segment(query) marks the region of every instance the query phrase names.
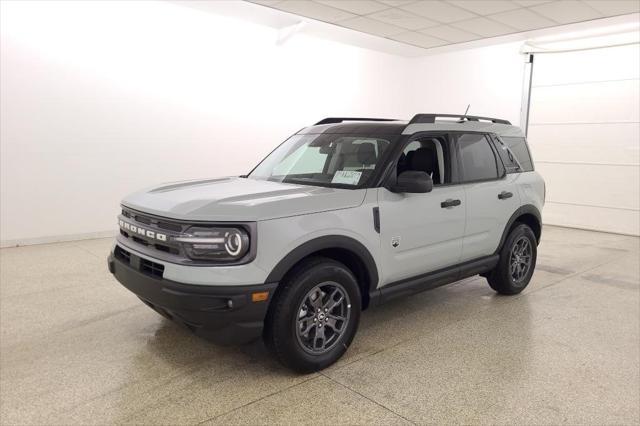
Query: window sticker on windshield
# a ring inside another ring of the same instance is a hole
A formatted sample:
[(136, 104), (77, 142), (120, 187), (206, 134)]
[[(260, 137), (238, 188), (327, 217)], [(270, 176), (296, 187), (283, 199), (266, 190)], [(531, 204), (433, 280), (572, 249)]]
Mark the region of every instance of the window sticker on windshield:
[(362, 174), (362, 171), (356, 171), (340, 170), (335, 173), (332, 179), (332, 183), (353, 185), (357, 185), (359, 181)]

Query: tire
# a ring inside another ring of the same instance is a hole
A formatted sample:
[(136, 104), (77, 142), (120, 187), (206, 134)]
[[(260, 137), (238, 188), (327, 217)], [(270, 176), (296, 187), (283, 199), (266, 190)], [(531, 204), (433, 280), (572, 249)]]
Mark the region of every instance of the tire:
[[(506, 239), (504, 244), (499, 253), (500, 257), (499, 261), (495, 268), (488, 274), (487, 279), (491, 288), (500, 294), (509, 295), (513, 295), (518, 294), (526, 288), (530, 281), (535, 268), (537, 256), (537, 241), (533, 232), (529, 226), (517, 222)], [(525, 269), (525, 262), (529, 262)], [(517, 263), (518, 266), (513, 266)]]
[[(320, 257), (316, 257), (304, 261), (292, 270), (280, 285), (267, 315), (264, 335), (265, 343), (281, 364), (297, 372), (308, 373), (323, 369), (337, 361), (346, 351), (354, 338), (359, 322), (361, 307), (361, 296), (357, 282), (352, 272), (344, 265), (331, 259)], [(330, 295), (334, 297), (332, 301)]]

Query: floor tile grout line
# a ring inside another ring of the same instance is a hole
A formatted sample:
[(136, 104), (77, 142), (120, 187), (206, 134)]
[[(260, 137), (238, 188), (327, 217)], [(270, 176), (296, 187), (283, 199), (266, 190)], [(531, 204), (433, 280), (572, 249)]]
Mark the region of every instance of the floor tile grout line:
[(367, 396), (352, 388), (338, 381), (327, 375), (322, 372), (318, 373), (324, 377), (346, 389), (354, 393), (371, 402), (408, 422), (415, 425), (416, 423), (407, 418), (401, 414), (396, 412), (388, 407)]
[(234, 412), (241, 409), (256, 403), (265, 399), (301, 385), (314, 380), (319, 379), (322, 375), (316, 375), (303, 381), (273, 392), (268, 394), (249, 402), (234, 408), (230, 410), (200, 421), (195, 425), (200, 425), (204, 423)]
[[(614, 258), (589, 268), (574, 273), (568, 276), (562, 278), (546, 286), (529, 292), (525, 294), (521, 294), (505, 302), (507, 303), (515, 303), (528, 294), (531, 294), (552, 287), (559, 283), (575, 277), (605, 265), (616, 262), (626, 257), (631, 256), (631, 254), (627, 254), (615, 259)], [(338, 371), (350, 365), (355, 364), (368, 358), (395, 348), (412, 339), (416, 336), (412, 336), (402, 340), (391, 346), (368, 354), (351, 362), (339, 367), (336, 371)], [(415, 423), (398, 413), (344, 384), (321, 372), (320, 373), (321, 375), (350, 390), (364, 398), (387, 410), (413, 424)], [(444, 326), (444, 329), (448, 328), (455, 324), (464, 320), (465, 319), (459, 319)]]
[[(206, 369), (206, 366), (203, 366), (200, 359), (196, 359), (185, 367), (183, 372), (178, 373), (171, 377), (169, 381), (154, 385), (151, 390), (166, 386), (166, 384), (171, 382), (175, 379), (183, 378), (184, 377), (190, 380), (182, 386), (175, 390), (181, 391), (192, 386), (193, 382), (192, 376), (196, 374), (200, 371)], [(165, 402), (157, 400), (133, 411), (124, 418), (123, 423), (130, 423), (135, 417), (149, 408), (153, 409), (158, 406), (163, 404)], [(243, 367), (251, 362), (249, 361), (241, 364), (239, 367)], [(231, 412), (240, 407), (237, 407), (225, 413)], [(237, 367), (228, 369), (230, 371)], [(207, 419), (202, 421), (208, 421)], [(219, 415), (224, 415), (224, 413)], [(224, 382), (225, 380), (220, 381)]]
[(87, 253), (93, 256), (97, 259), (100, 259), (100, 256), (99, 256), (83, 247), (79, 244), (75, 243), (73, 246), (78, 248)]
[(614, 263), (632, 255), (633, 254), (628, 254), (615, 258), (611, 259), (580, 271), (575, 272), (549, 284), (549, 285), (532, 290), (524, 294), (517, 295), (514, 299), (517, 300), (529, 294), (537, 293), (537, 292), (554, 286), (569, 279), (574, 278), (582, 274), (612, 263)]
[[(520, 294), (512, 298), (508, 298), (505, 303), (514, 303), (518, 301), (523, 297), (551, 287), (559, 283), (572, 278), (581, 274), (611, 263), (615, 262), (623, 258), (631, 255), (630, 253), (619, 258), (606, 261), (595, 266), (572, 274), (562, 278), (546, 286), (531, 291), (524, 294)], [(370, 353), (344, 365), (339, 366), (335, 371), (338, 371), (350, 365), (355, 364), (375, 355), (391, 350), (403, 344), (416, 338), (420, 334), (415, 334), (399, 341), (393, 345)], [(443, 326), (443, 329), (448, 328), (460, 322), (465, 320), (465, 318), (461, 318), (451, 322)], [(463, 284), (466, 282), (461, 281), (450, 284), (453, 285)], [(474, 281), (479, 278), (476, 278), (468, 282)]]

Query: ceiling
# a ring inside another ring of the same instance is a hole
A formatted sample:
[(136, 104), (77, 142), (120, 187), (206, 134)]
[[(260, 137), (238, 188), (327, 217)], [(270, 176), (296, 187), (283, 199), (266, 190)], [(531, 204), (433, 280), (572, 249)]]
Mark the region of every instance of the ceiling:
[(545, 28), (640, 12), (640, 0), (441, 0), (246, 0), (263, 6), (399, 42), (413, 46), (427, 49)]

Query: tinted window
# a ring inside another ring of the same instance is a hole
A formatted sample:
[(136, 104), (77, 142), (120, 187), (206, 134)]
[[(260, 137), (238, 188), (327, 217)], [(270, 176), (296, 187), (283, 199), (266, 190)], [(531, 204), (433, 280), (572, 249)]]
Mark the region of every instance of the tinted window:
[(507, 173), (514, 173), (522, 171), (514, 153), (508, 148), (508, 146), (501, 141), (496, 139), (494, 144), (501, 159), (503, 164), (506, 168)]
[(495, 154), (485, 136), (480, 134), (463, 134), (458, 139), (458, 143), (461, 154), (463, 181), (473, 181), (491, 179), (496, 179), (498, 176), (498, 172)]
[(501, 139), (509, 148), (513, 153), (522, 167), (522, 171), (533, 171), (533, 165), (528, 148), (524, 137), (501, 137)]
[[(451, 183), (451, 162), (449, 149), (449, 145), (445, 137), (428, 137), (412, 141), (406, 146), (401, 155), (398, 162), (397, 169), (398, 174), (411, 170), (424, 171), (432, 177), (434, 185), (438, 185)], [(417, 155), (421, 157), (418, 159), (414, 158)]]

